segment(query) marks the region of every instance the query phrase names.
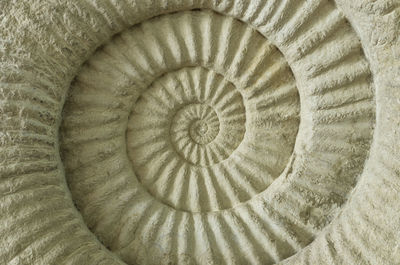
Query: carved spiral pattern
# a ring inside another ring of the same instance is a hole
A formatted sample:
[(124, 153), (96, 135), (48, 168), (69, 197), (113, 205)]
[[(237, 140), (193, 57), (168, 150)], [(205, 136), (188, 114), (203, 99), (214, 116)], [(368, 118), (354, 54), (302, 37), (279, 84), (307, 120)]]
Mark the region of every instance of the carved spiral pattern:
[[(121, 163), (121, 159), (111, 158), (117, 154), (124, 155), (126, 149), (134, 171), (125, 174), (138, 179), (137, 185), (143, 185), (145, 190), (161, 202), (177, 210), (192, 212), (207, 212), (225, 209), (249, 200), (255, 195), (265, 190), (284, 169), (292, 152), (298, 128), (299, 99), (293, 76), (281, 53), (256, 31), (235, 19), (225, 17), (209, 11), (194, 11), (162, 16), (143, 23), (117, 37), (94, 56), (83, 70), (72, 88), (71, 99), (67, 101), (64, 114), (63, 148), (65, 152), (64, 161), (82, 163), (82, 154), (74, 148), (68, 156), (68, 149), (77, 144), (96, 158), (96, 152), (109, 153), (110, 159), (102, 159), (103, 168), (113, 168), (114, 163)], [(214, 23), (220, 24), (225, 30), (211, 31), (209, 39), (218, 43), (195, 47), (187, 46), (193, 43), (195, 26), (204, 31)], [(80, 200), (86, 196), (81, 192), (85, 174), (74, 174), (69, 180), (72, 192)], [(85, 116), (98, 117), (97, 127), (93, 128), (93, 122), (78, 126), (74, 121), (76, 117), (83, 118), (75, 112), (85, 109)], [(122, 113), (119, 117), (102, 119), (97, 108), (105, 104), (110, 113)], [(114, 68), (111, 76), (104, 76), (98, 67)], [(99, 162), (84, 164), (91, 171)], [(98, 90), (103, 83), (104, 97), (99, 97)], [(163, 25), (167, 25), (169, 32), (157, 30)], [(92, 202), (86, 201), (77, 204), (83, 208)], [(220, 38), (221, 32), (236, 39)], [(191, 57), (184, 54), (196, 48)], [(123, 84), (116, 84), (114, 80), (124, 80)], [(250, 42), (254, 51), (247, 51)], [(126, 133), (126, 142), (120, 142)], [(138, 61), (139, 54), (144, 61)], [(76, 138), (77, 133), (84, 138)], [(214, 50), (220, 51), (213, 55)], [(97, 189), (91, 186), (92, 191)]]
[[(136, 102), (128, 124), (127, 139), (128, 153), (133, 165), (134, 171), (142, 184), (146, 187), (148, 191), (161, 201), (177, 209), (194, 212), (205, 211), (213, 211), (231, 207), (239, 202), (250, 199), (253, 195), (267, 188), (283, 169), (293, 148), (294, 140), (297, 129), (296, 118), (291, 123), (293, 130), (283, 134), (276, 126), (269, 126), (258, 121), (269, 118), (267, 112), (252, 108), (250, 104), (263, 101), (262, 97), (266, 97), (271, 92), (266, 92), (245, 102), (239, 89), (221, 75), (211, 70), (199, 67), (191, 67), (166, 74), (151, 85)], [(282, 142), (284, 135), (289, 137), (286, 149), (277, 150), (277, 143)], [(264, 150), (256, 147), (258, 145), (270, 147)], [(252, 169), (253, 174), (245, 173), (247, 169)], [(246, 116), (246, 104), (249, 111)], [(253, 137), (256, 133), (262, 137)], [(294, 96), (296, 92), (293, 84)]]
[[(138, 153), (132, 152), (131, 156), (132, 162), (142, 161), (149, 165), (144, 167), (154, 167), (158, 161), (168, 164), (168, 160), (177, 165), (178, 161), (184, 161), (190, 165), (204, 167), (211, 166), (225, 160), (236, 150), (243, 140), (246, 129), (245, 125), (246, 121), (245, 108), (241, 94), (233, 84), (214, 72), (200, 68), (192, 69), (188, 68), (163, 77), (158, 83), (153, 85), (135, 104), (133, 117), (130, 118), (128, 136), (128, 149), (136, 149), (137, 145), (143, 151)], [(202, 79), (215, 80), (213, 84), (206, 84)], [(162, 152), (166, 144), (170, 147), (167, 151)], [(159, 145), (150, 151), (152, 145)], [(161, 157), (168, 157), (168, 159), (161, 159)], [(151, 156), (153, 151), (156, 156)], [(161, 146), (160, 142), (165, 142)]]
[[(156, 264), (161, 257), (167, 255), (172, 263), (203, 262), (204, 257), (220, 264), (219, 258), (224, 256), (226, 265), (232, 262), (257, 264), (279, 261), (311, 240), (316, 230), (323, 228), (337, 205), (342, 203), (342, 195), (354, 185), (350, 179), (336, 187), (337, 193), (303, 184), (305, 178), (297, 169), (291, 178), (286, 177), (293, 164), (295, 139), (299, 129), (299, 98), (293, 74), (281, 52), (262, 35), (239, 20), (209, 11), (190, 11), (164, 15), (144, 22), (124, 32), (99, 50), (88, 62), (77, 77), (64, 109), (61, 141), (68, 182), (74, 199), (87, 224), (103, 242), (128, 263)], [(317, 120), (312, 127), (313, 134), (324, 132), (332, 150), (332, 155), (325, 155), (314, 162), (332, 169), (338, 161), (332, 145), (333, 141), (341, 149), (337, 136), (328, 125), (333, 121), (328, 111), (338, 103), (311, 100), (310, 112)], [(226, 240), (222, 245), (217, 241), (208, 241), (207, 247), (195, 248), (196, 240), (205, 241), (209, 233), (215, 233)], [(361, 79), (361, 83), (343, 79), (343, 85), (361, 87), (369, 93), (368, 79)], [(306, 186), (313, 198), (319, 197), (321, 201), (311, 208), (309, 200), (301, 197)], [(182, 235), (187, 245), (177, 246), (178, 253), (173, 256), (170, 242), (179, 242)], [(303, 135), (312, 132), (304, 129), (299, 134), (302, 140), (316, 135)], [(366, 70), (362, 57), (355, 53), (357, 63)], [(322, 73), (328, 71), (310, 66), (309, 71)], [(264, 228), (274, 223), (280, 233)], [(191, 261), (182, 261), (180, 252), (186, 253)], [(356, 159), (361, 149), (357, 148), (351, 159)], [(333, 71), (341, 70), (334, 64), (329, 64)], [(188, 231), (180, 236), (180, 226)], [(307, 155), (308, 164), (313, 164), (311, 156)], [(242, 242), (231, 239), (235, 234)], [(321, 168), (321, 174), (327, 174), (327, 169)], [(218, 248), (222, 253), (217, 254), (212, 250)], [(317, 151), (320, 147), (307, 145)], [(246, 251), (230, 252), (236, 248)], [(285, 178), (291, 179), (288, 184), (284, 184)], [(330, 96), (328, 100), (342, 100)], [(245, 220), (255, 222), (251, 226)], [(256, 236), (262, 234), (268, 238)]]
[[(367, 163), (375, 121), (375, 94), (371, 72), (358, 36), (334, 2), (326, 0), (172, 1), (109, 1), (83, 0), (78, 3), (65, 2), (65, 6), (36, 3), (29, 12), (21, 5), (18, 10), (41, 18), (28, 29), (36, 27), (49, 34), (48, 45), (39, 37), (28, 41), (36, 50), (32, 53), (9, 55), (4, 84), (0, 92), (8, 100), (0, 106), (2, 113), (10, 113), (11, 118), (4, 121), (6, 133), (0, 135), (1, 147), (0, 157), (8, 163), (0, 166), (0, 199), (0, 209), (6, 213), (0, 217), (8, 232), (1, 227), (0, 263), (9, 264), (274, 264), (392, 264), (388, 256), (375, 255), (373, 250), (385, 243), (389, 233), (378, 217), (371, 217), (367, 209), (383, 212), (387, 203), (374, 199), (387, 196), (378, 187), (386, 187), (389, 195), (397, 199), (391, 192), (393, 178), (382, 178), (377, 186), (373, 177), (394, 167), (384, 159), (395, 151), (387, 144), (382, 148), (387, 151), (380, 157), (375, 151), (370, 157), (376, 164)], [(386, 232), (372, 238), (364, 229)], [(1, 42), (0, 57), (11, 48)], [(27, 33), (21, 33), (21, 45), (27, 41)], [(39, 16), (44, 12), (58, 15), (45, 18)], [(15, 24), (22, 28), (22, 19), (10, 22)]]

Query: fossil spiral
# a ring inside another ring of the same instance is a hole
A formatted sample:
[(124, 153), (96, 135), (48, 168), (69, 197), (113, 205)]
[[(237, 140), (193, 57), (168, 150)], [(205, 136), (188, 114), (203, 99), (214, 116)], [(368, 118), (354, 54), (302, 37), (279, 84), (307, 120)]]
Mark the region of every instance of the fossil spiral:
[[(381, 148), (386, 156), (395, 152), (389, 144), (381, 144), (380, 115), (384, 115), (378, 99), (386, 64), (376, 58), (366, 40), (367, 29), (355, 28), (351, 15), (337, 4), (344, 0), (164, 1), (106, 1), (88, 0), (50, 4), (23, 0), (20, 5), (3, 4), (22, 18), (31, 12), (33, 24), (26, 27), (49, 32), (46, 40), (21, 31), (21, 45), (31, 45), (31, 52), (17, 51), (4, 56), (2, 52), (14, 49), (7, 44), (0, 44), (0, 57), (6, 61), (0, 83), (0, 113), (5, 113), (4, 130), (0, 136), (2, 164), (0, 168), (0, 210), (7, 214), (0, 216), (0, 263), (11, 264), (287, 264), (392, 264), (392, 256), (400, 252), (385, 253), (376, 246), (395, 242), (390, 235), (396, 225), (377, 221), (368, 210), (372, 208), (382, 216), (398, 200), (390, 178), (374, 179), (380, 173), (390, 175), (395, 167), (374, 149)], [(379, 0), (369, 8), (393, 10)], [(372, 34), (369, 41), (384, 44), (391, 36), (376, 40)], [(386, 206), (377, 197), (393, 196)], [(5, 28), (13, 28), (12, 22), (4, 19)], [(22, 28), (25, 22), (17, 20), (15, 27)], [(354, 9), (361, 0), (355, 0), (350, 6)]]

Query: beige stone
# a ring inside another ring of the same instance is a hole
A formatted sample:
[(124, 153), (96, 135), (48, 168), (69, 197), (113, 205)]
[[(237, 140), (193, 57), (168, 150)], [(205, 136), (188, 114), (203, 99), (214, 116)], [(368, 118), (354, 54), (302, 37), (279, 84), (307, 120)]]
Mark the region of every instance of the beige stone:
[(400, 1), (394, 0), (253, 0), (133, 1), (90, 0), (72, 1), (6, 0), (0, 3), (0, 67), (0, 143), (0, 264), (339, 264), (400, 265), (400, 182), (399, 178), (400, 78)]

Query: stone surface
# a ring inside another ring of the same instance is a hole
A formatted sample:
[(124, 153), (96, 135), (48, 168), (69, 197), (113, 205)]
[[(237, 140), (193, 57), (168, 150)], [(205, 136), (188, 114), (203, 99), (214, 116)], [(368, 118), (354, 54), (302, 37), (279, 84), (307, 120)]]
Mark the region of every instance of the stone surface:
[(393, 0), (346, 1), (342, 0), (156, 1), (24, 1), (5, 0), (0, 3), (0, 99), (0, 264), (330, 264), (400, 264), (400, 182), (399, 178), (400, 82), (400, 2)]

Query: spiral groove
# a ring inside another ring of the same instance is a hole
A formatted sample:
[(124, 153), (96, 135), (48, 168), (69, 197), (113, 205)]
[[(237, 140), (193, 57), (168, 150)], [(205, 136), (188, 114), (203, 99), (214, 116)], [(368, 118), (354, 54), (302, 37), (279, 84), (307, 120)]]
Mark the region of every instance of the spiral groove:
[[(264, 190), (277, 175), (263, 176), (269, 167), (278, 173), (283, 170), (284, 162), (279, 169), (272, 162), (280, 158), (278, 153), (271, 153), (267, 157), (265, 152), (255, 150), (255, 142), (246, 137), (246, 119), (248, 133), (263, 132), (265, 136), (271, 128), (255, 123), (265, 112), (246, 113), (246, 106), (250, 103), (245, 102), (239, 89), (221, 75), (201, 67), (192, 67), (165, 74), (148, 88), (135, 103), (134, 110), (129, 120), (127, 135), (128, 152), (136, 175), (152, 194), (174, 208), (193, 212), (218, 210), (233, 206), (233, 204), (252, 197), (257, 192)], [(265, 161), (259, 163), (258, 175), (242, 176), (245, 169), (253, 167), (254, 158), (258, 156), (265, 156)], [(232, 193), (233, 186), (238, 197), (229, 203), (222, 195)], [(278, 139), (271, 135), (258, 144), (273, 146), (272, 140)], [(198, 197), (193, 201), (182, 199), (190, 190)], [(224, 175), (227, 180), (223, 181), (217, 172), (223, 172), (227, 168), (239, 168), (234, 171), (225, 171)], [(243, 177), (249, 178), (249, 183), (244, 185), (240, 182)], [(226, 182), (226, 186), (215, 187), (216, 182)], [(240, 153), (245, 154), (245, 159), (239, 165)], [(292, 135), (292, 144), (297, 130), (295, 126)], [(182, 194), (176, 196), (178, 189)], [(245, 151), (250, 149), (254, 154)], [(252, 190), (247, 192), (246, 187)]]
[[(179, 241), (181, 228), (188, 229), (184, 237), (197, 238), (196, 233), (219, 233), (222, 238), (232, 233), (243, 239), (240, 243), (227, 238), (223, 245), (210, 241), (204, 255), (209, 259), (215, 259), (210, 249), (220, 248), (221, 254), (242, 244), (250, 244), (253, 248), (246, 251), (248, 262), (256, 264), (280, 259), (312, 239), (316, 231), (325, 225), (332, 206), (342, 203), (340, 195), (325, 195), (325, 191), (307, 183), (308, 192), (304, 193), (306, 179), (301, 175), (291, 177), (290, 191), (281, 191), (283, 178), (292, 165), (295, 142), (299, 127), (299, 98), (294, 77), (285, 59), (276, 47), (256, 31), (240, 21), (208, 11), (190, 11), (165, 15), (146, 21), (116, 37), (90, 60), (77, 78), (64, 111), (64, 161), (67, 166), (68, 180), (73, 196), (87, 223), (104, 243), (129, 263), (144, 261), (150, 256), (158, 259), (170, 247), (168, 241), (159, 249), (154, 249), (153, 240), (159, 241), (164, 236)], [(316, 106), (314, 100), (309, 107), (316, 123), (312, 137), (331, 126), (324, 123), (325, 115), (318, 121), (318, 115), (331, 110)], [(84, 110), (83, 115), (97, 119), (88, 126), (77, 127), (67, 121), (74, 118), (78, 109)], [(310, 202), (299, 194), (310, 194), (321, 199), (319, 209), (310, 213)], [(281, 246), (266, 250), (269, 256), (257, 254), (263, 244), (277, 242)], [(226, 259), (241, 263), (245, 261), (232, 253)], [(111, 225), (122, 228), (115, 237), (110, 232)], [(338, 194), (343, 194), (340, 188), (349, 189), (351, 182), (336, 187)], [(335, 159), (336, 151), (332, 149), (332, 155), (326, 163), (328, 168)], [(196, 253), (192, 239), (186, 238), (186, 243)], [(163, 235), (179, 224), (174, 234)], [(251, 220), (257, 224), (248, 227), (244, 220)], [(83, 151), (70, 150), (75, 145), (80, 145)], [(273, 223), (277, 230), (264, 230)], [(267, 238), (254, 237), (259, 233), (266, 234)], [(182, 263), (177, 256), (171, 262)], [(94, 169), (100, 162), (102, 166), (99, 171)], [(199, 240), (205, 240), (206, 234), (200, 235)], [(272, 190), (268, 187), (273, 183), (277, 185)], [(306, 128), (299, 135), (306, 133)]]
[(388, 231), (376, 215), (372, 217), (368, 209), (377, 208), (383, 217), (388, 203), (374, 201), (389, 194), (375, 187), (393, 188), (393, 178), (373, 179), (382, 172), (389, 177), (395, 167), (393, 147), (381, 141), (383, 153), (371, 156), (381, 167), (367, 166), (376, 112), (374, 80), (359, 37), (336, 4), (329, 0), (169, 1), (108, 1), (85, 0), (52, 9), (47, 3), (34, 5), (39, 15), (44, 7), (58, 15), (48, 19), (55, 25), (38, 22), (54, 45), (39, 47), (47, 56), (35, 57), (37, 67), (21, 66), (30, 83), (20, 85), (20, 75), (7, 75), (7, 89), (0, 91), (8, 97), (1, 110), (15, 115), (3, 122), (7, 129), (22, 125), (23, 133), (12, 129), (2, 136), (1, 158), (10, 162), (0, 166), (0, 191), (6, 195), (0, 206), (7, 213), (0, 219), (15, 236), (4, 237), (7, 248), (0, 244), (0, 264), (29, 264), (35, 253), (45, 253), (34, 261), (39, 264), (310, 264), (355, 264), (391, 264), (389, 259), (376, 255), (374, 251), (387, 237), (382, 234), (373, 243), (364, 229)]

